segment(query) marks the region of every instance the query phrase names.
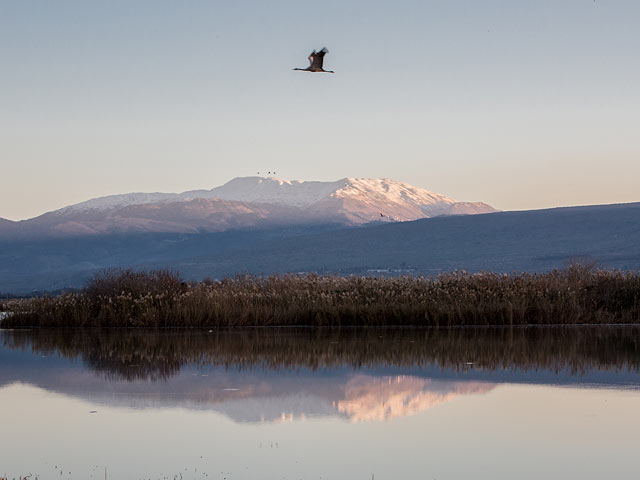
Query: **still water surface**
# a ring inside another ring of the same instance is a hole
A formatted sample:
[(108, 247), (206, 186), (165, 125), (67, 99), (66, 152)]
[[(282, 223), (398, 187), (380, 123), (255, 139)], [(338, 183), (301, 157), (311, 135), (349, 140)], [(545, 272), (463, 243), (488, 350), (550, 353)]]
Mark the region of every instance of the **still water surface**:
[(260, 479), (388, 479), (637, 478), (640, 473), (640, 327), (574, 327), (568, 328), (413, 330), (313, 330), (261, 329), (224, 332), (66, 331), (0, 331), (0, 476), (37, 475), (41, 478), (103, 478), (107, 478)]

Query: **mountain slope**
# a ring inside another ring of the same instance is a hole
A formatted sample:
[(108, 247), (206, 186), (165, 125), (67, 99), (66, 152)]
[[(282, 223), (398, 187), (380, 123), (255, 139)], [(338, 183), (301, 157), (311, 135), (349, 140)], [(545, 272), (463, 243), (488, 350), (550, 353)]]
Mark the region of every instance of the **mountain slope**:
[(209, 190), (197, 190), (180, 193), (135, 193), (96, 198), (27, 220), (0, 227), (0, 234), (25, 237), (42, 235), (55, 236), (72, 236), (143, 232), (173, 232), (186, 233), (223, 231), (227, 229), (265, 227), (274, 225), (321, 224), (332, 223), (344, 225), (356, 225), (375, 221), (380, 222), (404, 221), (443, 215), (488, 213), (496, 210), (483, 203), (458, 202), (445, 196), (403, 183), (385, 179), (361, 179), (347, 178), (334, 182), (287, 181), (274, 178), (247, 177), (234, 179), (222, 186)]
[(13, 221), (3, 218), (0, 217), (0, 228), (9, 228), (15, 225), (18, 222)]
[(219, 233), (118, 235), (12, 241), (0, 241), (0, 291), (17, 293), (39, 289), (52, 289), (81, 285), (92, 272), (109, 267), (174, 268), (187, 278), (197, 280), (209, 276), (216, 278), (243, 273), (262, 275), (292, 272), (330, 272), (342, 274), (381, 274), (386, 275), (419, 274), (430, 275), (453, 270), (510, 272), (517, 271), (539, 272), (566, 266), (573, 259), (593, 259), (606, 268), (640, 269), (640, 203), (631, 204), (565, 208), (519, 212), (503, 212), (485, 215), (439, 217), (414, 221), (361, 227), (313, 226), (228, 231)]
[[(292, 207), (264, 204), (253, 204), (215, 199), (198, 199), (187, 201), (137, 204), (98, 209), (50, 212), (34, 219), (22, 223), (20, 232), (26, 237), (40, 235), (57, 237), (91, 235), (128, 234), (150, 232), (181, 233), (216, 232), (232, 229), (262, 227), (284, 223), (305, 223), (299, 210)], [(278, 219), (288, 219), (282, 223)]]
[(564, 208), (519, 212), (503, 212), (486, 215), (444, 217), (342, 230), (299, 238), (287, 238), (274, 242), (264, 242), (258, 248), (240, 249), (230, 256), (212, 254), (183, 261), (178, 268), (194, 279), (203, 275), (234, 274), (239, 264), (246, 271), (258, 274), (294, 272), (333, 272), (345, 274), (419, 274), (430, 275), (453, 270), (512, 272), (517, 271), (545, 271), (566, 266), (574, 259), (592, 259), (605, 268), (640, 269), (640, 203), (618, 205)]

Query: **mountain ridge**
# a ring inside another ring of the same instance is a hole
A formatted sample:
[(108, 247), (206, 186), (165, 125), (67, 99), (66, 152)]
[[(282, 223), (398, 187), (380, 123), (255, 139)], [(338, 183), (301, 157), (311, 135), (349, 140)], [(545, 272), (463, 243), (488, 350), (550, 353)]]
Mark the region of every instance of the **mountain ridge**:
[(142, 232), (174, 232), (178, 233), (215, 232), (233, 228), (247, 228), (316, 223), (321, 224), (359, 225), (374, 222), (408, 221), (442, 215), (490, 213), (497, 210), (483, 202), (458, 202), (448, 197), (409, 184), (388, 179), (345, 178), (332, 182), (284, 180), (273, 177), (236, 177), (223, 185), (207, 190), (192, 190), (180, 193), (132, 193), (94, 198), (25, 220), (11, 223), (0, 222), (0, 236), (74, 236)]
[(99, 197), (61, 208), (59, 212), (88, 209), (100, 209), (126, 205), (193, 200), (197, 198), (229, 200), (256, 203), (269, 203), (305, 207), (331, 196), (340, 197), (355, 197), (359, 194), (366, 196), (383, 191), (391, 194), (394, 201), (398, 201), (402, 197), (427, 204), (441, 202), (450, 204), (459, 203), (478, 203), (476, 202), (457, 202), (450, 198), (407, 183), (385, 178), (376, 179), (349, 177), (327, 182), (319, 181), (285, 180), (274, 177), (249, 176), (234, 178), (222, 185), (208, 190), (204, 189), (188, 190), (180, 193), (146, 192), (136, 192)]

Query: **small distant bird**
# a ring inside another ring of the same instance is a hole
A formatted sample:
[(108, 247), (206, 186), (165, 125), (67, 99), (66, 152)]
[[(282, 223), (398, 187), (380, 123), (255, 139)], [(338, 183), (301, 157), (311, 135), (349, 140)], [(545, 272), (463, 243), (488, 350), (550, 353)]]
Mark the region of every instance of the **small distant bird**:
[(336, 73), (333, 71), (323, 70), (323, 58), (329, 51), (325, 46), (318, 52), (314, 49), (308, 58), (310, 62), (309, 67), (305, 68), (295, 68), (292, 70), (297, 70), (304, 71), (313, 72)]

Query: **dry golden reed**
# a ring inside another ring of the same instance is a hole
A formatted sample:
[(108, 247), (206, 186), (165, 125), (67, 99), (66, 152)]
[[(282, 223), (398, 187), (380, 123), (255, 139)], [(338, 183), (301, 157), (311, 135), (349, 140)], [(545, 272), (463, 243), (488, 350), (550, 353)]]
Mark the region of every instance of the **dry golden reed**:
[(13, 313), (2, 320), (2, 327), (44, 326), (49, 327), (222, 327), (249, 326), (388, 326), (542, 325), (592, 323), (634, 323), (640, 321), (640, 274), (630, 272), (597, 270), (590, 266), (573, 265), (565, 269), (539, 274), (510, 274), (453, 272), (433, 278), (408, 276), (391, 278), (385, 277), (298, 275), (262, 277), (240, 276), (219, 281), (183, 282), (178, 275), (168, 271), (138, 272), (130, 270), (110, 270), (94, 276), (82, 291), (58, 296), (48, 296), (7, 303), (4, 307)]

